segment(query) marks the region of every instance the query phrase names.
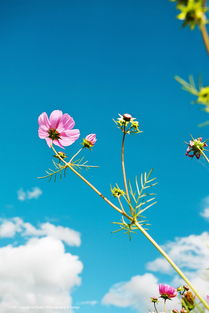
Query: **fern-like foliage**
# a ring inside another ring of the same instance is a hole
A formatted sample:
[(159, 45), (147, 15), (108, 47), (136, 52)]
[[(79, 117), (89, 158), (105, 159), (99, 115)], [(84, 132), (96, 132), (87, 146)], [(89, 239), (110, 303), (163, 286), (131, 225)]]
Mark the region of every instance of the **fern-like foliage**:
[(52, 158), (52, 162), (54, 166), (54, 168), (53, 169), (49, 168), (49, 169), (45, 171), (46, 175), (41, 177), (37, 177), (40, 179), (48, 178), (50, 182), (53, 179), (55, 183), (58, 175), (61, 180), (64, 175), (65, 178), (66, 174), (67, 166), (65, 165), (61, 165), (60, 162), (55, 162)]
[[(134, 189), (129, 181), (129, 192), (130, 200), (125, 194), (120, 197), (124, 198), (130, 208), (131, 216), (133, 217), (133, 221), (130, 223), (125, 221), (124, 217), (122, 216), (122, 222), (113, 222), (113, 224), (119, 225), (119, 229), (112, 232), (118, 232), (124, 230), (126, 234), (128, 234), (131, 239), (131, 233), (135, 233), (136, 228), (134, 221), (137, 221), (145, 230), (149, 229), (146, 227), (150, 225), (147, 220), (142, 214), (145, 211), (157, 203), (155, 196), (155, 193), (148, 191), (157, 184), (156, 179), (151, 177), (153, 170), (152, 168), (148, 173), (141, 174), (140, 181), (140, 185), (136, 176), (135, 181), (135, 185)], [(123, 211), (125, 211), (119, 198), (118, 200)]]
[[(149, 193), (150, 188), (155, 186), (157, 184), (156, 179), (157, 178), (151, 178), (151, 177), (153, 170), (152, 168), (148, 173), (141, 174), (140, 181), (140, 186), (139, 184), (137, 176), (135, 179), (135, 188), (134, 190), (132, 186), (130, 181), (129, 184), (129, 191), (131, 198), (131, 204), (134, 210), (134, 214), (136, 218), (142, 217), (142, 213), (148, 209), (152, 206), (158, 202), (154, 200), (157, 198), (153, 197), (157, 194), (150, 192)], [(127, 202), (129, 202), (128, 201), (127, 197), (125, 197)]]
[(194, 79), (192, 75), (190, 75), (189, 78), (189, 82), (187, 82), (181, 78), (182, 77), (176, 76), (174, 77), (176, 81), (180, 83), (182, 87), (182, 89), (192, 94), (197, 96), (199, 92), (199, 90), (198, 89), (202, 89), (201, 88), (202, 83), (199, 77), (199, 85), (197, 90), (194, 80)]
[[(61, 180), (64, 177), (66, 177), (66, 172), (69, 168), (67, 164), (62, 165), (60, 162), (61, 161), (55, 162), (52, 158), (52, 162), (54, 166), (54, 168), (53, 169), (49, 168), (49, 169), (45, 171), (46, 175), (41, 177), (37, 177), (40, 179), (48, 178), (50, 182), (53, 178), (54, 182), (56, 182), (58, 176)], [(72, 167), (77, 168), (75, 169), (79, 171), (83, 168), (88, 169), (92, 167), (96, 167), (98, 166), (87, 165), (88, 161), (84, 161), (83, 157), (69, 164)]]
[(113, 222), (113, 224), (119, 225), (119, 229), (116, 230), (111, 233), (115, 233), (120, 231), (124, 231), (125, 234), (128, 234), (130, 241), (131, 239), (131, 234), (133, 233), (137, 233), (133, 230), (137, 229), (135, 225), (131, 223), (127, 223), (124, 218), (122, 215), (122, 217), (121, 222)]

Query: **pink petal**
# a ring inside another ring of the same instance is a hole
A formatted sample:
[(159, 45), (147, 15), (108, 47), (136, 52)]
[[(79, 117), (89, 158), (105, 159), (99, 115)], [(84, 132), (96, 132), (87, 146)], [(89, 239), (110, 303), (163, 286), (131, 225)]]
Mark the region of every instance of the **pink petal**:
[(61, 119), (62, 119), (62, 115), (63, 115), (62, 111), (58, 110), (55, 110), (51, 113), (50, 118), (50, 127), (54, 129), (58, 129), (57, 128), (59, 124)]
[(73, 128), (75, 124), (74, 120), (73, 119), (70, 115), (66, 113), (67, 114), (63, 114), (61, 121), (60, 125), (61, 124), (63, 126), (64, 130), (69, 130)]
[(61, 133), (60, 136), (61, 138), (59, 139), (60, 143), (64, 146), (68, 146), (72, 144), (78, 139), (80, 135), (80, 131), (77, 129), (72, 129), (74, 130), (69, 130), (66, 132)]
[(64, 131), (60, 134), (61, 138), (62, 136), (65, 137), (71, 137), (75, 140), (76, 140), (78, 139), (80, 135), (80, 131), (77, 129), (73, 129), (71, 130)]
[(60, 140), (54, 140), (53, 143), (54, 144), (62, 148), (64, 148), (61, 142), (60, 141), (62, 140), (58, 139)]
[(50, 123), (47, 115), (46, 112), (43, 112), (38, 118), (38, 122), (40, 126), (46, 127), (48, 129), (50, 127)]
[(85, 139), (86, 140), (93, 144), (95, 144), (96, 140), (97, 142), (96, 135), (97, 134), (90, 134), (86, 136)]
[(39, 137), (42, 139), (44, 139), (48, 137), (48, 132), (44, 130), (40, 127), (39, 126), (38, 133)]
[(52, 139), (50, 138), (45, 138), (46, 141), (49, 147), (51, 148), (52, 144)]

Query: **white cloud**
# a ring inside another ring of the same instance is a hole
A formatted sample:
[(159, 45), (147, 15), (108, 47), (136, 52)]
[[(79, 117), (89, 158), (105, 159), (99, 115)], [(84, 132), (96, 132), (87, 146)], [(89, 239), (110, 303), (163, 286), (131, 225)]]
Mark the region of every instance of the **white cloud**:
[(79, 305), (88, 305), (93, 306), (97, 304), (99, 302), (95, 300), (86, 300), (88, 301), (83, 301), (79, 302)]
[(26, 199), (26, 191), (25, 193), (23, 189), (19, 189), (17, 192), (17, 194), (18, 200), (23, 201), (27, 200)]
[(21, 226), (22, 220), (18, 218), (15, 218), (11, 220), (4, 220), (4, 221), (0, 226), (0, 238), (4, 237), (9, 238), (14, 237), (17, 232), (21, 230)]
[[(150, 311), (151, 313), (153, 310), (153, 305), (150, 300), (150, 297), (159, 297), (158, 286), (158, 280), (156, 276), (150, 273), (146, 273), (143, 275), (139, 275), (132, 277), (129, 281), (125, 282), (118, 283), (112, 286), (106, 295), (102, 298), (102, 303), (106, 305), (112, 305), (125, 308), (127, 307), (131, 307), (137, 311), (141, 313)], [(178, 301), (175, 299), (167, 302), (167, 309), (179, 308)], [(161, 308), (161, 302), (159, 305), (159, 311), (164, 311)]]
[(208, 220), (209, 220), (209, 207), (208, 207), (204, 208), (205, 209), (201, 212), (201, 216)]
[[(199, 235), (191, 235), (187, 237), (177, 238), (175, 240), (164, 245), (164, 248), (172, 259), (183, 269), (189, 271), (196, 271), (203, 270), (208, 267), (209, 253), (209, 232), (204, 232)], [(152, 269), (152, 271), (160, 271), (168, 274), (168, 269), (165, 265), (165, 262), (163, 258), (159, 258), (147, 264), (147, 268)]]
[[(187, 237), (177, 238), (175, 240), (164, 245), (164, 248), (177, 265), (180, 267), (191, 281), (194, 286), (204, 298), (209, 292), (209, 271), (205, 269), (209, 267), (208, 259), (209, 261), (209, 233), (204, 231), (201, 235), (191, 235)], [(138, 312), (142, 313), (148, 310), (153, 311), (153, 309), (150, 305), (149, 300), (153, 295), (154, 297), (158, 296), (158, 280), (157, 276), (150, 273), (145, 273), (144, 275), (132, 277), (129, 281), (120, 283), (113, 285), (103, 298), (102, 302), (105, 304), (114, 305), (120, 307), (132, 307)], [(176, 287), (184, 283), (175, 273), (163, 258), (158, 258), (146, 264), (147, 269), (160, 273), (159, 272), (172, 275), (164, 282), (160, 281), (160, 283), (166, 283)], [(168, 309), (178, 308), (177, 299), (168, 302), (170, 306)]]
[(41, 196), (43, 192), (42, 191), (39, 187), (34, 187), (30, 190), (26, 190), (26, 191), (23, 189), (22, 188), (17, 191), (17, 194), (18, 200), (23, 201), (33, 199), (37, 199)]
[(209, 221), (209, 196), (208, 196), (204, 198), (202, 202), (202, 206), (203, 208), (201, 212), (200, 211), (200, 215), (204, 218)]
[(158, 258), (154, 260), (155, 261), (149, 262), (147, 263), (146, 268), (151, 271), (157, 272), (170, 273), (172, 271), (171, 267), (167, 261), (165, 259), (161, 258)]
[(15, 236), (18, 232), (22, 237), (32, 236), (39, 237), (48, 236), (62, 241), (71, 246), (79, 246), (81, 242), (80, 235), (80, 233), (72, 229), (65, 227), (61, 226), (57, 226), (50, 223), (46, 223), (40, 224), (39, 228), (34, 227), (32, 224), (24, 222), (22, 219), (15, 217), (17, 218), (7, 219), (1, 219), (0, 222), (1, 222), (0, 227), (0, 238), (7, 237), (11, 237)]
[[(59, 226), (51, 225), (57, 228), (54, 235), (47, 235), (50, 231), (47, 229), (43, 238), (35, 237), (31, 238), (23, 245), (13, 246), (12, 244), (0, 248), (0, 301), (1, 313), (9, 313), (13, 312), (18, 313), (26, 312), (27, 307), (35, 313), (40, 313), (40, 307), (44, 311), (51, 313), (63, 313), (63, 307), (66, 313), (72, 312), (72, 289), (80, 284), (80, 279), (79, 275), (82, 271), (83, 265), (77, 256), (65, 251), (64, 242), (68, 237), (68, 243), (70, 242), (69, 237), (72, 232), (58, 236), (59, 229), (62, 234), (63, 229), (67, 230), (69, 228), (64, 228), (60, 230)], [(20, 218), (2, 221), (0, 228), (0, 233), (2, 232), (4, 236), (10, 237), (18, 232), (20, 234), (25, 232), (24, 223)]]

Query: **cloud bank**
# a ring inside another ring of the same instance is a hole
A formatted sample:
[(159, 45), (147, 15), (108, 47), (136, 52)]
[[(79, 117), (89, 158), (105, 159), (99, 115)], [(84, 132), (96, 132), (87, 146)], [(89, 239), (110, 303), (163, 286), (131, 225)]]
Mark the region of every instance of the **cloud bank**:
[(25, 311), (30, 310), (35, 313), (40, 313), (40, 309), (52, 313), (63, 313), (63, 308), (66, 313), (72, 312), (72, 291), (75, 286), (79, 286), (81, 280), (79, 276), (83, 268), (83, 264), (76, 255), (66, 252), (64, 244), (65, 243), (71, 246), (80, 246), (80, 234), (72, 229), (47, 223), (41, 224), (39, 228), (35, 228), (32, 224), (25, 223), (19, 218), (15, 218), (10, 220), (1, 220), (0, 231), (0, 237), (5, 238), (11, 238), (18, 234), (26, 238), (26, 244), (11, 244), (0, 248), (0, 301), (1, 313), (21, 313)]

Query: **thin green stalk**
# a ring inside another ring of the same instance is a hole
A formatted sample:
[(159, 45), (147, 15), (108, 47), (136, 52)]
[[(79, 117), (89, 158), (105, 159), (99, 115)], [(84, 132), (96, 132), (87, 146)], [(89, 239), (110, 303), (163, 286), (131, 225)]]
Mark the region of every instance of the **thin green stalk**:
[(157, 313), (158, 313), (157, 306), (156, 308), (156, 303), (154, 301), (154, 308), (156, 312)]
[(67, 162), (62, 158), (60, 156), (57, 152), (53, 145), (51, 147), (52, 149), (60, 160), (68, 167), (80, 178), (91, 188), (106, 202), (117, 211), (122, 214), (123, 212), (115, 205), (108, 199), (95, 187), (86, 179), (79, 173), (75, 170), (71, 164)]
[(83, 147), (79, 149), (72, 157), (69, 162), (70, 163), (72, 163), (73, 159), (82, 151), (84, 147)]
[(121, 156), (122, 170), (124, 185), (127, 198), (129, 203), (130, 203), (130, 199), (127, 183), (126, 172), (125, 167), (124, 152), (124, 148), (125, 140), (126, 132), (125, 127), (124, 125), (123, 132), (122, 144), (121, 151)]
[(86, 179), (79, 173), (67, 162), (59, 156), (59, 155), (53, 146), (51, 146), (52, 149), (61, 161), (67, 166), (80, 178), (91, 188), (106, 202), (117, 211), (123, 215), (133, 223), (142, 233), (154, 246), (162, 255), (174, 269), (179, 275), (193, 291), (194, 293), (202, 303), (205, 307), (205, 308), (209, 310), (209, 305), (199, 294), (184, 274), (179, 268), (172, 260), (167, 254), (155, 241), (146, 231), (134, 218), (130, 216), (124, 211), (123, 211), (115, 205), (108, 199), (95, 187)]
[(164, 300), (164, 307), (163, 305), (164, 308), (163, 313), (166, 313), (166, 300)]
[(124, 213), (125, 211), (123, 205), (119, 197), (117, 198), (121, 208)]
[(205, 25), (203, 24), (199, 26), (202, 36), (205, 47), (208, 54), (209, 54), (209, 38), (207, 30)]
[(209, 159), (203, 151), (202, 150), (202, 154), (208, 163), (209, 163)]
[(209, 164), (209, 159), (202, 149), (198, 148), (198, 150), (200, 151), (200, 155), (201, 153)]

